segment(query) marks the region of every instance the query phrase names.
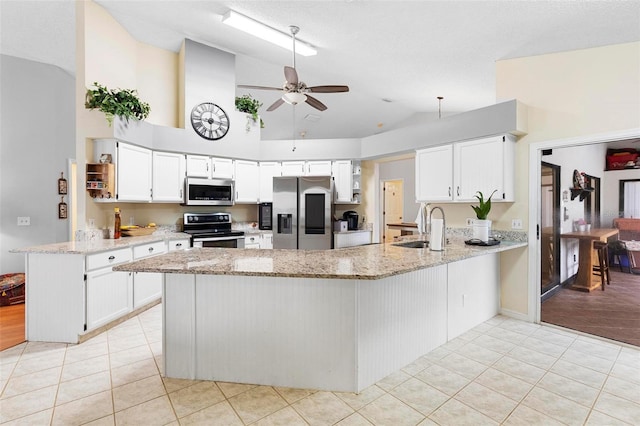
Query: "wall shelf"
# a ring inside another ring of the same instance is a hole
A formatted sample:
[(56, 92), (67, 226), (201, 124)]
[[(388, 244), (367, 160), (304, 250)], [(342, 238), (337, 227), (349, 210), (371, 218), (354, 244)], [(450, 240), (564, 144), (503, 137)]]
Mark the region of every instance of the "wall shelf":
[(580, 196), (579, 200), (582, 201), (594, 191), (594, 188), (570, 188), (571, 194), (571, 200), (573, 200), (577, 197)]

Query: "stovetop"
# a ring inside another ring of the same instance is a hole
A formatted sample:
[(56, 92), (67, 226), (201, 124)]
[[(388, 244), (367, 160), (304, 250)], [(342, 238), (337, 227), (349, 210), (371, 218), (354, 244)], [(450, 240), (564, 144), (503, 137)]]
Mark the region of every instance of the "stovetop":
[(232, 231), (231, 227), (232, 223), (231, 214), (224, 212), (219, 213), (184, 213), (183, 222), (183, 232), (187, 233), (195, 237), (216, 237), (239, 236), (243, 236), (245, 232), (239, 231)]

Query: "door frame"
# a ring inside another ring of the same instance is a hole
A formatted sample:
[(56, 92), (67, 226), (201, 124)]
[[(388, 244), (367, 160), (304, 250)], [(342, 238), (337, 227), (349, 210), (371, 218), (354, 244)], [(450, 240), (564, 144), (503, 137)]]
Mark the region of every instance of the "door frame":
[[(561, 166), (543, 161), (540, 162), (540, 169), (543, 165), (551, 170), (553, 177), (553, 188), (554, 192), (553, 203), (553, 221), (554, 235), (553, 239), (554, 253), (554, 281), (545, 292), (540, 294), (543, 300), (551, 296), (560, 286), (560, 269), (561, 265), (560, 258), (560, 252), (561, 248), (560, 244), (561, 208), (560, 197), (561, 199), (561, 189), (560, 185), (561, 173)], [(540, 194), (540, 204), (541, 202), (541, 192)]]
[(377, 201), (378, 207), (378, 213), (381, 220), (380, 220), (378, 229), (379, 233), (379, 243), (385, 242), (384, 239), (385, 232), (384, 203), (385, 192), (384, 185), (385, 182), (394, 181), (402, 181), (403, 197), (403, 221), (405, 216), (404, 208), (404, 204), (405, 186), (404, 178), (386, 178), (384, 179), (379, 179), (377, 180), (379, 188), (379, 196)]
[(528, 217), (528, 251), (527, 255), (528, 263), (527, 273), (528, 277), (528, 311), (526, 317), (531, 322), (540, 323), (540, 309), (541, 303), (539, 295), (541, 251), (540, 242), (537, 232), (541, 218), (541, 181), (540, 176), (541, 170), (540, 165), (542, 158), (542, 149), (549, 149), (611, 142), (619, 140), (640, 138), (640, 128), (633, 128), (624, 130), (576, 137), (572, 138), (551, 140), (529, 143), (528, 162), (529, 173), (528, 186), (529, 198), (536, 201), (529, 202)]

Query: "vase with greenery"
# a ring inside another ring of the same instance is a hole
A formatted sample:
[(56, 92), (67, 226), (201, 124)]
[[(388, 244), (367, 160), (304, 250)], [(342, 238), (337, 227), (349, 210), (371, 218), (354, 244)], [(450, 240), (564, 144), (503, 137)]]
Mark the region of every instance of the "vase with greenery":
[(475, 196), (479, 202), (479, 206), (471, 206), (475, 213), (477, 218), (473, 222), (473, 238), (484, 242), (488, 242), (491, 225), (491, 221), (487, 219), (489, 213), (491, 209), (491, 197), (498, 191), (494, 190), (489, 197), (485, 200), (482, 192), (478, 190)]
[[(260, 127), (264, 129), (264, 124), (263, 120), (259, 117), (258, 112), (259, 109), (262, 105), (262, 103), (256, 99), (252, 98), (251, 95), (243, 95), (243, 96), (235, 98), (235, 106), (238, 111), (250, 114), (252, 120), (256, 124), (260, 119)], [(250, 131), (250, 124), (248, 118), (246, 128), (246, 132)]]
[(129, 119), (142, 120), (148, 117), (150, 110), (149, 104), (139, 100), (136, 90), (126, 89), (110, 89), (95, 82), (93, 83), (94, 89), (87, 89), (85, 101), (85, 107), (88, 109), (98, 109), (104, 113), (109, 124), (111, 127), (114, 116), (119, 116), (124, 117), (127, 122)]

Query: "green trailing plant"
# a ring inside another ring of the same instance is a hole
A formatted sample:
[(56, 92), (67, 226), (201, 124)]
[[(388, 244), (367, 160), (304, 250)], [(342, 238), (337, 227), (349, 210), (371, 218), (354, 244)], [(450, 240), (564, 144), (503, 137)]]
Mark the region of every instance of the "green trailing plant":
[(485, 202), (482, 192), (478, 191), (475, 196), (479, 202), (479, 206), (471, 206), (476, 213), (477, 219), (482, 220), (486, 220), (491, 209), (491, 199), (497, 190), (494, 190)]
[[(251, 95), (243, 95), (243, 96), (235, 98), (235, 106), (238, 111), (246, 113), (251, 115), (252, 120), (256, 123), (260, 119), (260, 127), (264, 129), (264, 123), (262, 119), (258, 116), (258, 112), (259, 108), (263, 105), (260, 101), (251, 97)], [(249, 126), (247, 124), (247, 131), (249, 130)]]
[(127, 121), (131, 118), (138, 120), (143, 120), (148, 117), (150, 110), (149, 104), (139, 100), (136, 90), (124, 89), (113, 90), (94, 82), (93, 85), (96, 89), (87, 89), (85, 101), (85, 107), (88, 109), (98, 109), (104, 113), (109, 124), (111, 127), (114, 116), (119, 116), (124, 117)]

